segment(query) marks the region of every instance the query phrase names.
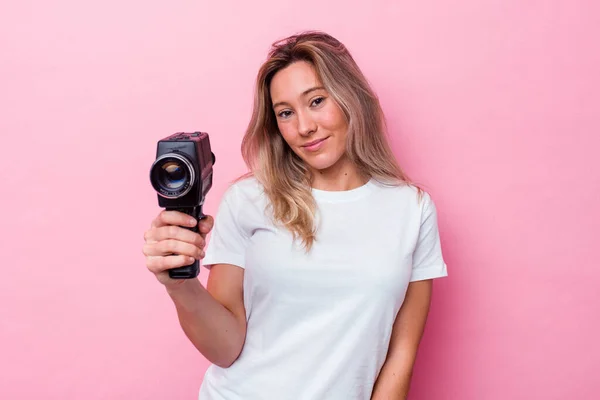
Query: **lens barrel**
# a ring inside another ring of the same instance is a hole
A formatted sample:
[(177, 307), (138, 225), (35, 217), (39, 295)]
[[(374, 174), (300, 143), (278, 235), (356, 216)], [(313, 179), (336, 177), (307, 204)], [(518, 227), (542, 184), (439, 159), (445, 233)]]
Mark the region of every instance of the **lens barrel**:
[(179, 198), (187, 194), (191, 189), (196, 179), (195, 172), (191, 162), (185, 155), (176, 153), (166, 153), (156, 159), (151, 168), (150, 173), (150, 178), (152, 186), (160, 196), (170, 199), (174, 199)]

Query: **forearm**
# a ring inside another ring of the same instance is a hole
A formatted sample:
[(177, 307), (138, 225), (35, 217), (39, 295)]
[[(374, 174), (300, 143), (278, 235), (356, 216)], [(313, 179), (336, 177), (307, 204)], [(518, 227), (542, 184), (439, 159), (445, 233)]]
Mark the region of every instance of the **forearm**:
[(407, 399), (408, 394), (412, 377), (413, 367), (415, 358), (411, 351), (408, 354), (386, 361), (383, 366), (376, 381), (372, 395), (370, 400), (403, 400)]
[(168, 293), (175, 305), (181, 326), (185, 334), (202, 355), (214, 364), (224, 368), (230, 366), (240, 354), (245, 338), (245, 329), (230, 311), (214, 298), (202, 285), (198, 279), (192, 279), (181, 284), (167, 289)]
[(393, 328), (392, 335), (386, 359), (375, 384), (371, 400), (403, 400), (407, 399), (414, 366), (419, 346), (423, 333), (429, 309), (432, 287), (432, 280), (425, 280), (411, 283), (408, 288), (404, 302), (396, 318)]

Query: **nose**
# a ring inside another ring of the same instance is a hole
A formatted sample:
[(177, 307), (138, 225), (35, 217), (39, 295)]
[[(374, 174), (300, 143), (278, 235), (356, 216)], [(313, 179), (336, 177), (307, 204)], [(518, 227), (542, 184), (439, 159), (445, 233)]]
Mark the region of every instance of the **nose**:
[(309, 136), (316, 131), (317, 127), (316, 123), (307, 112), (298, 112), (297, 117), (298, 115), (298, 133), (303, 136)]

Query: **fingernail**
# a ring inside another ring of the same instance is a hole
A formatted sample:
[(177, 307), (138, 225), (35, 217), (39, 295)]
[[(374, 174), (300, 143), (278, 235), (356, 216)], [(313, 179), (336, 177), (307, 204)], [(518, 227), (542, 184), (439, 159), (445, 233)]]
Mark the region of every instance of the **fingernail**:
[(195, 218), (192, 218), (189, 220), (191, 225), (194, 226), (196, 223), (197, 222)]

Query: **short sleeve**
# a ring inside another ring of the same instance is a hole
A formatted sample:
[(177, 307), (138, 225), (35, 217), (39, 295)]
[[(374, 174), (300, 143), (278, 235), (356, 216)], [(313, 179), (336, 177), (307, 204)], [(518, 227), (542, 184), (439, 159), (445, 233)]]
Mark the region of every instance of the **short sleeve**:
[(447, 276), (447, 266), (443, 257), (437, 219), (437, 210), (435, 205), (429, 194), (426, 191), (423, 198), (423, 205), (421, 209), (421, 222), (417, 242), (413, 254), (413, 265), (412, 269), (411, 282)]
[(241, 268), (245, 268), (245, 255), (247, 238), (243, 231), (240, 229), (238, 217), (239, 211), (239, 203), (237, 193), (237, 189), (235, 185), (228, 188), (223, 196), (214, 219), (214, 225), (207, 245), (205, 249), (205, 256), (202, 260), (202, 265), (209, 269), (215, 264), (230, 264), (235, 265)]

